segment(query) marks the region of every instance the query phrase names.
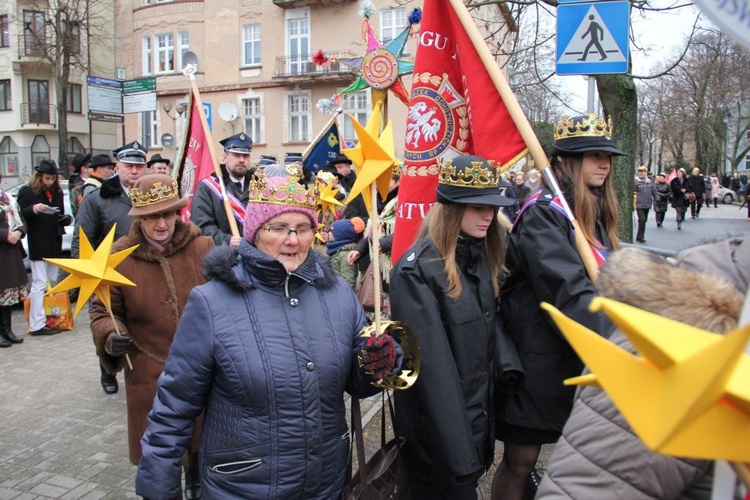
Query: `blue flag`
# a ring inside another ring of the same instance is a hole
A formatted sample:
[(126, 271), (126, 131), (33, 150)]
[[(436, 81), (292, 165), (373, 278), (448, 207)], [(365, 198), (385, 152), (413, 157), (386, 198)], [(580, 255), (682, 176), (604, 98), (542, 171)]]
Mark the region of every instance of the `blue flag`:
[(329, 127), (320, 137), (314, 145), (304, 160), (303, 164), (305, 168), (310, 170), (314, 174), (324, 167), (328, 162), (336, 157), (340, 152), (340, 137), (337, 122), (334, 120)]

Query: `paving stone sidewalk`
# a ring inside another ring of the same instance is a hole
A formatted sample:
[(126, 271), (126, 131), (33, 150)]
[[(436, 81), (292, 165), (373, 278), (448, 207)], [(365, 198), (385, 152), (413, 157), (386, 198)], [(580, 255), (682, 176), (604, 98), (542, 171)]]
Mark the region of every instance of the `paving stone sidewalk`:
[[(128, 461), (126, 410), (123, 376), (119, 373), (120, 393), (110, 396), (104, 394), (99, 383), (99, 368), (89, 328), (87, 311), (83, 310), (76, 319), (76, 329), (49, 337), (32, 337), (24, 334), (24, 343), (0, 350), (0, 500), (19, 500), (52, 498), (69, 499), (115, 499), (138, 498), (134, 492), (135, 467)], [(369, 398), (362, 403), (363, 419), (370, 419), (377, 413), (379, 398)], [(27, 325), (22, 310), (14, 310), (13, 319), (14, 331), (18, 334), (24, 332)]]

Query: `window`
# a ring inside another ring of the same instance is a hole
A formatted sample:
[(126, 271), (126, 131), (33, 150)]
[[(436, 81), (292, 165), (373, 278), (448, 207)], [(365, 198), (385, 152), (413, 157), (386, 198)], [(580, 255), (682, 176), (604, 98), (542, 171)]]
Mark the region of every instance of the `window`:
[(144, 75), (148, 75), (152, 73), (151, 69), (152, 57), (152, 41), (150, 36), (145, 36), (147, 37), (143, 37), (142, 56), (142, 69)]
[(265, 142), (262, 127), (263, 120), (260, 97), (242, 98), (244, 123), (244, 131), (254, 142), (263, 143)]
[(180, 31), (182, 32), (178, 32), (178, 65), (177, 70), (181, 72), (183, 65), (183, 58), (185, 53), (189, 51), (189, 32), (185, 31)]
[(243, 65), (259, 65), (261, 62), (260, 46), (261, 42), (261, 35), (260, 24), (252, 24), (243, 26)]
[(64, 39), (70, 48), (70, 51), (72, 54), (76, 54), (80, 53), (80, 30), (78, 21), (73, 21), (66, 24), (67, 29), (64, 34)]
[(288, 41), (289, 55), (288, 60), (290, 65), (289, 70), (289, 74), (302, 74), (307, 68), (306, 63), (310, 56), (309, 23), (309, 19), (290, 19), (288, 22)]
[(12, 103), (11, 84), (9, 78), (4, 80), (0, 80), (0, 111), (7, 111), (12, 109)]
[(50, 148), (48, 143), (45, 137), (41, 135), (37, 135), (34, 140), (32, 144), (31, 150), (32, 154), (32, 165), (39, 165), (42, 160), (46, 159), (50, 159)]
[[(359, 92), (347, 94), (344, 97), (343, 109), (345, 114), (352, 115), (358, 122), (364, 126), (368, 121), (370, 108), (369, 99), (370, 93), (367, 91), (359, 91)], [(344, 139), (356, 141), (358, 140), (352, 121), (344, 116), (342, 116), (343, 124), (342, 130)]]
[(155, 73), (159, 74), (164, 73), (172, 72), (175, 70), (174, 61), (174, 38), (172, 34), (156, 35), (156, 60)]
[(16, 145), (10, 136), (5, 136), (0, 143), (0, 172), (3, 176), (10, 177), (19, 177), (18, 162), (18, 150)]
[(147, 149), (153, 147), (160, 146), (159, 141), (159, 113), (156, 111), (148, 111), (142, 113), (142, 137), (141, 142)]
[[(34, 80), (28, 80), (28, 91), (29, 123), (50, 123), (50, 114), (48, 81)], [(38, 163), (33, 164), (38, 166)]]
[(406, 8), (398, 8), (381, 11), (381, 41), (384, 45), (398, 36), (406, 25)]
[(309, 92), (295, 92), (293, 93), (288, 93), (286, 103), (287, 105), (286, 116), (288, 116), (288, 142), (304, 142), (309, 141), (310, 137), (311, 110), (310, 103), (311, 97)]
[(0, 47), (9, 47), (9, 24), (7, 15), (0, 15)]
[(82, 86), (77, 84), (69, 84), (66, 90), (66, 108), (68, 112), (73, 113), (82, 113), (81, 97), (82, 93)]
[(44, 45), (46, 41), (46, 37), (44, 13), (35, 11), (24, 11), (24, 55), (36, 56), (44, 54)]

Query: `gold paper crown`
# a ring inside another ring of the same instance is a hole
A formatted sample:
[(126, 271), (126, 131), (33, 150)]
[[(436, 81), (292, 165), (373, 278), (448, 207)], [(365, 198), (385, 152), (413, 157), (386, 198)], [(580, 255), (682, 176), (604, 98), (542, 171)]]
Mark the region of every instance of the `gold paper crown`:
[(130, 189), (129, 194), (133, 207), (144, 207), (152, 205), (177, 198), (179, 194), (176, 181), (173, 180), (170, 184), (166, 185), (159, 181), (154, 183), (148, 192), (143, 192), (138, 188), (134, 187)]
[(605, 137), (610, 138), (612, 135), (612, 124), (611, 117), (606, 119), (598, 117), (595, 113), (587, 113), (586, 115), (573, 117), (565, 116), (562, 117), (560, 123), (556, 125), (554, 133), (554, 139), (557, 140), (569, 138), (584, 137)]
[(255, 177), (249, 182), (249, 197), (247, 201), (257, 203), (268, 203), (295, 206), (315, 210), (318, 203), (318, 191), (314, 182), (311, 188), (297, 182), (301, 178), (297, 176), (279, 177), (274, 177), (270, 179), (282, 179), (278, 185), (269, 185), (269, 180), (261, 173), (256, 173)]
[(472, 161), (470, 167), (460, 169), (453, 165), (452, 160), (446, 160), (440, 165), (439, 178), (439, 184), (461, 187), (478, 188), (496, 187), (499, 185), (501, 172), (500, 168), (495, 166), (494, 160), (485, 160), (490, 168), (484, 167), (484, 162), (478, 161)]

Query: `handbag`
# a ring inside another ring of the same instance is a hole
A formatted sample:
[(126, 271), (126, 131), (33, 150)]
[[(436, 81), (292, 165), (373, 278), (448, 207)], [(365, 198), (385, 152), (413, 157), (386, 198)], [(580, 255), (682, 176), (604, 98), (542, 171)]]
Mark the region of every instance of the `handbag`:
[[(351, 399), (351, 420), (357, 448), (357, 458), (359, 469), (350, 480), (343, 492), (342, 499), (347, 500), (407, 500), (411, 499), (408, 487), (408, 473), (407, 466), (404, 456), (404, 438), (398, 436), (395, 426), (393, 404), (388, 393), (388, 403), (395, 436), (392, 440), (386, 442), (385, 421), (385, 393), (383, 393), (381, 407), (381, 447), (366, 462), (362, 431), (361, 414), (359, 399), (354, 395)], [(350, 473), (352, 457), (350, 452)]]
[[(58, 330), (73, 330), (74, 326), (74, 317), (70, 299), (67, 291), (62, 291), (51, 295), (45, 294), (43, 300), (43, 307), (46, 318), (45, 323), (47, 327)], [(28, 324), (30, 316), (30, 297), (24, 298), (24, 312)], [(49, 282), (47, 286), (49, 292), (51, 288)]]
[(696, 200), (696, 196), (694, 193), (690, 192), (686, 192), (684, 196), (687, 201), (691, 201)]
[(364, 309), (370, 312), (374, 312), (375, 308), (375, 295), (374, 278), (373, 263), (370, 262), (360, 281), (357, 296)]

